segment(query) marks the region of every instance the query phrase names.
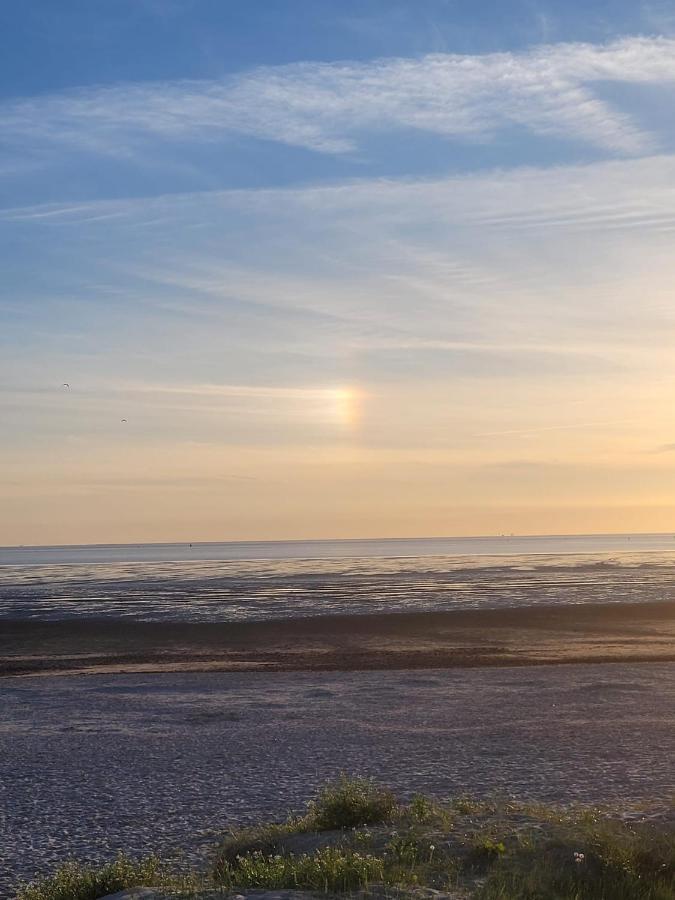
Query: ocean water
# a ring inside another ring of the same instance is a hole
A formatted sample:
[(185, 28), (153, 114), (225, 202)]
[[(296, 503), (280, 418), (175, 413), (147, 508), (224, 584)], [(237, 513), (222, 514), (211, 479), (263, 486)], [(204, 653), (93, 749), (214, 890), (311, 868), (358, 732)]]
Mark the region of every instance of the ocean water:
[(0, 548), (0, 617), (45, 620), (88, 617), (109, 617), (153, 621), (212, 621), (259, 620), (319, 615), (442, 610), (564, 604), (640, 602), (675, 599), (675, 536), (671, 534), (529, 537), (496, 537), (441, 539), (112, 545)]

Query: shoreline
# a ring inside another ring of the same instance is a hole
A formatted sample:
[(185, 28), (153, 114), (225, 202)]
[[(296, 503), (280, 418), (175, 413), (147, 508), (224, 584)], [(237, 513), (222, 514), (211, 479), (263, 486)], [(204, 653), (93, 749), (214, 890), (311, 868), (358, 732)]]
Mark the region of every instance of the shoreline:
[(248, 622), (148, 622), (114, 619), (95, 619), (44, 621), (9, 619), (0, 624), (0, 677), (131, 673), (280, 671), (317, 672), (463, 668), (560, 664), (675, 662), (675, 600), (643, 603), (599, 604), (460, 610), (440, 612), (344, 615)]

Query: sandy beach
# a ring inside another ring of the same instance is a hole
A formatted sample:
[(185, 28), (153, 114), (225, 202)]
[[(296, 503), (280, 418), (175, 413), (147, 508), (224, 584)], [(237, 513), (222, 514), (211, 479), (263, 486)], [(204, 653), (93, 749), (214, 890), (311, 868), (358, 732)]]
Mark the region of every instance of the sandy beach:
[(675, 660), (675, 602), (656, 602), (455, 611), (434, 613), (327, 616), (268, 622), (166, 623), (92, 619), (48, 622), (6, 620), (0, 632), (0, 675), (238, 671), (346, 671), (618, 662), (665, 662)]
[(194, 673), (3, 679), (0, 683), (0, 783), (3, 791), (0, 858), (0, 896), (13, 880), (48, 871), (69, 855), (94, 862), (111, 858), (119, 849), (136, 855), (157, 852), (170, 859), (178, 849), (188, 854), (184, 861), (198, 863), (228, 827), (300, 810), (316, 788), (342, 771), (374, 777), (405, 798), (417, 791), (442, 799), (468, 794), (484, 797), (496, 792), (551, 802), (617, 803), (626, 812), (634, 800), (641, 808), (664, 811), (672, 785), (673, 665), (581, 665), (384, 672)]

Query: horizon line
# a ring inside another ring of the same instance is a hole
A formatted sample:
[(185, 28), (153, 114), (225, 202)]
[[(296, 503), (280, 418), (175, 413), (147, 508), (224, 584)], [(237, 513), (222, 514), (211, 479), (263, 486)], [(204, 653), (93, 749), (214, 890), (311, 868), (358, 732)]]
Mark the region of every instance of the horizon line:
[(656, 537), (675, 536), (675, 527), (673, 531), (641, 532), (570, 532), (525, 534), (517, 533), (500, 533), (461, 535), (441, 535), (406, 537), (385, 537), (319, 538), (283, 538), (207, 540), (146, 541), (85, 543), (0, 545), (0, 551), (13, 550), (51, 550), (85, 548), (115, 548), (138, 547), (243, 545), (256, 544), (270, 545), (275, 544), (303, 544), (360, 543), (428, 541), (516, 539), (587, 538), (616, 537)]

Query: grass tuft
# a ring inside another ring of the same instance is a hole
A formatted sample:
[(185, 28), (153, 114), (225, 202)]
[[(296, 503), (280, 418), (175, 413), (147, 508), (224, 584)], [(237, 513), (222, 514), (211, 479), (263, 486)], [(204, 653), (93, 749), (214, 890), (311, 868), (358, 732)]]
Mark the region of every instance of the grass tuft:
[(283, 856), (278, 854), (268, 855), (258, 851), (239, 857), (232, 863), (221, 867), (219, 871), (219, 884), (228, 889), (300, 889), (327, 892), (344, 892), (367, 887), (370, 883), (385, 883), (385, 867), (382, 859), (370, 854), (362, 854), (356, 851), (328, 847), (309, 854)]
[(382, 824), (393, 821), (400, 809), (395, 796), (391, 791), (376, 784), (369, 779), (351, 778), (343, 774), (336, 782), (326, 785), (308, 807), (308, 818), (315, 830), (335, 830)]
[(66, 862), (51, 876), (20, 887), (17, 896), (17, 900), (93, 900), (132, 887), (165, 885), (170, 879), (166, 869), (159, 859), (152, 857), (137, 861), (120, 854), (115, 861), (98, 868), (84, 866), (74, 861)]

